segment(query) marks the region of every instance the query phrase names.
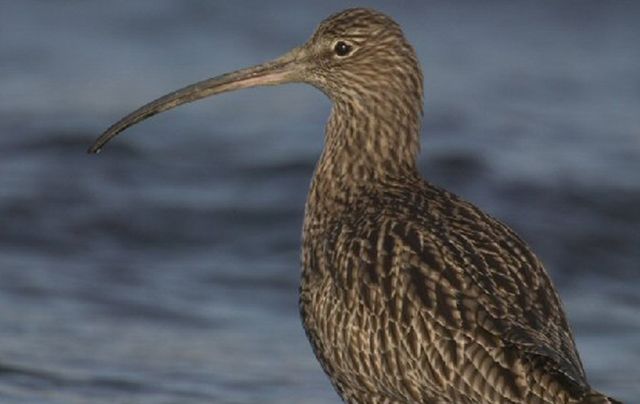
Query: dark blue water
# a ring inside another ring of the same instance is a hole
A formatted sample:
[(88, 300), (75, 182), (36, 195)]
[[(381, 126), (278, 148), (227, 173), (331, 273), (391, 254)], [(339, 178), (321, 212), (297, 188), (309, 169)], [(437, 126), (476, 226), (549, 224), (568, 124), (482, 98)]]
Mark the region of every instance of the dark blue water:
[[(273, 57), (306, 40), (321, 19), (346, 5), (338, 0), (310, 5), (296, 2), (123, 1), (0, 1), (0, 403), (335, 403), (339, 401), (312, 355), (297, 316), (298, 251), (304, 200), (312, 170), (322, 145), (322, 130), (330, 105), (320, 92), (301, 86), (249, 90), (208, 100), (155, 117), (118, 138), (99, 157), (85, 155), (85, 149), (104, 128), (131, 109), (185, 84)], [(398, 2), (363, 2), (395, 16), (416, 48), (425, 69), (427, 99), (421, 164), (425, 176), (473, 201), (515, 228), (544, 260), (564, 300), (592, 385), (631, 403), (640, 395), (640, 5), (632, 2)]]

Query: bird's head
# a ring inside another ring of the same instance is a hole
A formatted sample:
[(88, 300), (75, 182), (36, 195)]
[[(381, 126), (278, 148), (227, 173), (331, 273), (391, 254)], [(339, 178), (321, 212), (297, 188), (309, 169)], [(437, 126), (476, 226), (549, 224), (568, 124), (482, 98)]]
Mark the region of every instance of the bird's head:
[(343, 11), (325, 19), (306, 43), (269, 62), (222, 75), (193, 84), (159, 98), (139, 108), (117, 122), (101, 135), (89, 149), (89, 153), (97, 153), (111, 139), (129, 127), (147, 118), (180, 105), (225, 92), (259, 86), (269, 86), (295, 82), (307, 83), (319, 88), (335, 102), (345, 102), (365, 108), (386, 103), (395, 108), (410, 106), (422, 112), (422, 76), (417, 58), (414, 51), (405, 38), (398, 24), (386, 15), (371, 9), (356, 8)]
[(422, 97), (422, 76), (418, 60), (412, 47), (405, 38), (399, 25), (386, 15), (371, 9), (356, 8), (346, 10), (329, 17), (321, 23), (309, 41), (298, 50), (301, 62), (301, 80), (319, 88), (334, 100), (346, 99), (359, 100), (370, 97), (379, 98), (389, 91)]

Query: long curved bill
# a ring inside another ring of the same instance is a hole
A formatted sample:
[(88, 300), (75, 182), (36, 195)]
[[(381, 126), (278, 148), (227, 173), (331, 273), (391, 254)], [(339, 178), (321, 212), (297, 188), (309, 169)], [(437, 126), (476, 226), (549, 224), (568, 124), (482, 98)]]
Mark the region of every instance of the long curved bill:
[(99, 153), (107, 142), (129, 127), (157, 114), (187, 103), (218, 94), (250, 87), (274, 85), (297, 81), (296, 74), (298, 65), (297, 61), (298, 47), (283, 56), (270, 62), (252, 67), (239, 70), (201, 81), (165, 95), (139, 108), (118, 121), (106, 130), (94, 143), (88, 150), (88, 153)]

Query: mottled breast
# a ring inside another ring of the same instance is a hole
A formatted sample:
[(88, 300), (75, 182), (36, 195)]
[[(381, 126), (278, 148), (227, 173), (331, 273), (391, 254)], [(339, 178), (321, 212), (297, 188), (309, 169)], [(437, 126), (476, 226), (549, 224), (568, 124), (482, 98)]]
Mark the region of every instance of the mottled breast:
[(524, 401), (553, 396), (559, 398), (583, 394), (588, 388), (580, 361), (558, 297), (540, 262), (510, 229), (457, 197), (421, 181), (367, 188), (350, 198), (350, 203), (332, 214), (308, 214), (303, 245), (303, 276), (301, 290), (301, 310), (305, 327), (319, 360), (342, 395), (377, 394), (399, 402), (427, 402), (441, 398), (458, 402)]

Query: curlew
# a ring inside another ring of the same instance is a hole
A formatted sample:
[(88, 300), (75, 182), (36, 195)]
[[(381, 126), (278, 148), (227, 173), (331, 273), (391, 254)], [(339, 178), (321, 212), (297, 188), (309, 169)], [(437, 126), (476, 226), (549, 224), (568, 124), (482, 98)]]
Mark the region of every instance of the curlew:
[(383, 14), (369, 9), (349, 9), (326, 18), (305, 44), (268, 63), (205, 80), (166, 95), (127, 115), (102, 134), (88, 151), (96, 153), (119, 132), (155, 114), (211, 95), (251, 87), (296, 82), (308, 83), (322, 90), (333, 102), (326, 130), (324, 148), (315, 170), (306, 205), (302, 246), (302, 269), (299, 306), (304, 327), (319, 362), (345, 403), (615, 403), (589, 386), (556, 290), (542, 265), (523, 240), (508, 227), (462, 199), (423, 180), (416, 168), (423, 108), (423, 81), (418, 59), (397, 23)]

